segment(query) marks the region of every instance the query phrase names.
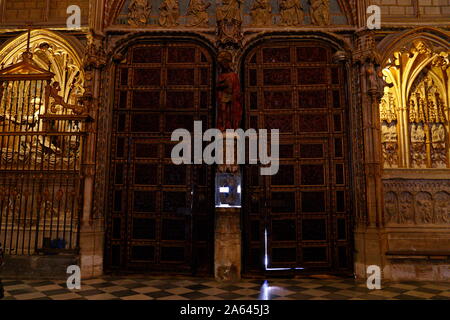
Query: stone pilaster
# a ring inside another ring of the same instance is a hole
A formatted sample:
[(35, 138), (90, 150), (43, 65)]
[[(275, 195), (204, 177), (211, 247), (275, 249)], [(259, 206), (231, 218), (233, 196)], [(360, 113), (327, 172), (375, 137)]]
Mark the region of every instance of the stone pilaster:
[(96, 169), (97, 129), (98, 111), (100, 107), (101, 70), (105, 65), (105, 55), (103, 49), (103, 37), (90, 34), (88, 37), (88, 44), (84, 60), (84, 66), (86, 73), (86, 88), (84, 98), (84, 102), (88, 107), (91, 117), (95, 120), (87, 124), (87, 134), (83, 156), (84, 199), (80, 234), (80, 256), (82, 277), (87, 278), (97, 276), (103, 273), (104, 240), (105, 236), (104, 225), (104, 217), (94, 215), (94, 207), (95, 183)]
[(380, 100), (383, 95), (384, 83), (382, 77), (378, 54), (376, 50), (375, 41), (370, 33), (362, 33), (358, 39), (358, 47), (354, 57), (354, 77), (359, 77), (359, 94), (357, 102), (361, 109), (362, 115), (362, 124), (364, 144), (363, 149), (364, 158), (363, 158), (365, 182), (366, 209), (362, 210), (365, 214), (357, 218), (355, 229), (355, 272), (358, 277), (365, 278), (368, 265), (376, 265), (383, 269), (384, 264), (385, 240), (383, 229), (382, 215), (383, 209), (381, 170), (381, 142), (379, 112), (379, 106)]

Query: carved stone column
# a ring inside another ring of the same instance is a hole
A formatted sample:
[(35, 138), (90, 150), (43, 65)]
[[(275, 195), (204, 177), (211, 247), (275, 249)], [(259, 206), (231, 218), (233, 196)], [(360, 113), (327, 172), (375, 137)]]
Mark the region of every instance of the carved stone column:
[(83, 153), (83, 166), (84, 196), (83, 209), (80, 234), (80, 254), (82, 277), (87, 278), (103, 274), (104, 220), (104, 216), (95, 216), (93, 207), (95, 191), (94, 187), (96, 168), (96, 153), (97, 125), (100, 96), (101, 70), (105, 64), (105, 57), (102, 47), (103, 38), (88, 35), (88, 44), (85, 55), (84, 64), (86, 83), (85, 94), (83, 98), (84, 104), (88, 107), (90, 114), (94, 121), (88, 124), (86, 141)]
[(355, 54), (354, 59), (353, 77), (359, 78), (359, 94), (356, 102), (362, 114), (362, 124), (364, 144), (363, 149), (364, 156), (363, 160), (364, 166), (365, 188), (364, 192), (366, 197), (366, 206), (363, 216), (358, 217), (355, 228), (355, 272), (358, 277), (366, 277), (367, 266), (371, 265), (384, 266), (385, 240), (382, 217), (383, 208), (381, 170), (381, 135), (380, 128), (379, 107), (385, 85), (382, 77), (380, 65), (374, 41), (370, 33), (364, 33), (358, 40), (358, 49)]

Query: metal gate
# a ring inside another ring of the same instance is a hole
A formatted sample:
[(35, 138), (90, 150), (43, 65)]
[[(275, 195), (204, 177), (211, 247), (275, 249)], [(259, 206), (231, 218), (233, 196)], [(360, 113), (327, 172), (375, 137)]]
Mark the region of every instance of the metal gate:
[(280, 129), (280, 166), (278, 174), (270, 177), (260, 176), (257, 166), (248, 166), (245, 171), (244, 238), (246, 272), (278, 270), (343, 271), (351, 269), (351, 216), (349, 168), (349, 158), (346, 99), (344, 82), (345, 76), (343, 68), (332, 63), (332, 49), (320, 43), (310, 42), (273, 42), (260, 46), (249, 53), (244, 65), (246, 120), (247, 128)]
[(110, 191), (106, 259), (109, 270), (156, 271), (184, 273), (211, 272), (213, 241), (213, 203), (211, 193), (211, 168), (205, 165), (174, 165), (171, 160), (171, 151), (174, 143), (169, 140), (174, 129), (183, 128), (192, 132), (194, 120), (203, 121), (203, 129), (211, 127), (212, 115), (213, 64), (209, 53), (198, 45), (190, 43), (166, 43), (160, 42), (136, 45), (128, 49), (126, 58), (118, 66), (116, 76), (110, 174)]
[(32, 62), (32, 54), (27, 51), (22, 56), (22, 61), (0, 71), (0, 240), (7, 254), (16, 255), (78, 251), (80, 212), (82, 197), (80, 167), (84, 136), (84, 123), (87, 117), (82, 106), (69, 104), (58, 95), (60, 88), (58, 82), (52, 82), (54, 74), (38, 67)]

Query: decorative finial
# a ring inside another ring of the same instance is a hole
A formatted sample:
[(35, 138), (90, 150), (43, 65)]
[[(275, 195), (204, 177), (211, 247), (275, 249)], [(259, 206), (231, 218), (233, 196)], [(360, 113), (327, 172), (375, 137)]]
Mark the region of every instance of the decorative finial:
[(26, 51), (30, 51), (30, 47), (31, 31), (31, 26), (28, 27), (27, 43), (27, 47)]

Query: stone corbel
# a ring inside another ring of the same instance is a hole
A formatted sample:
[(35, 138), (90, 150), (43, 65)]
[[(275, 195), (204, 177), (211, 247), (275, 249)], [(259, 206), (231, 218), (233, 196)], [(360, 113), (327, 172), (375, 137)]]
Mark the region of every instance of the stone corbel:
[(84, 70), (89, 71), (95, 69), (103, 69), (106, 65), (107, 57), (106, 53), (104, 49), (104, 42), (103, 44), (104, 37), (92, 34), (87, 34), (87, 46), (84, 57), (83, 62)]

